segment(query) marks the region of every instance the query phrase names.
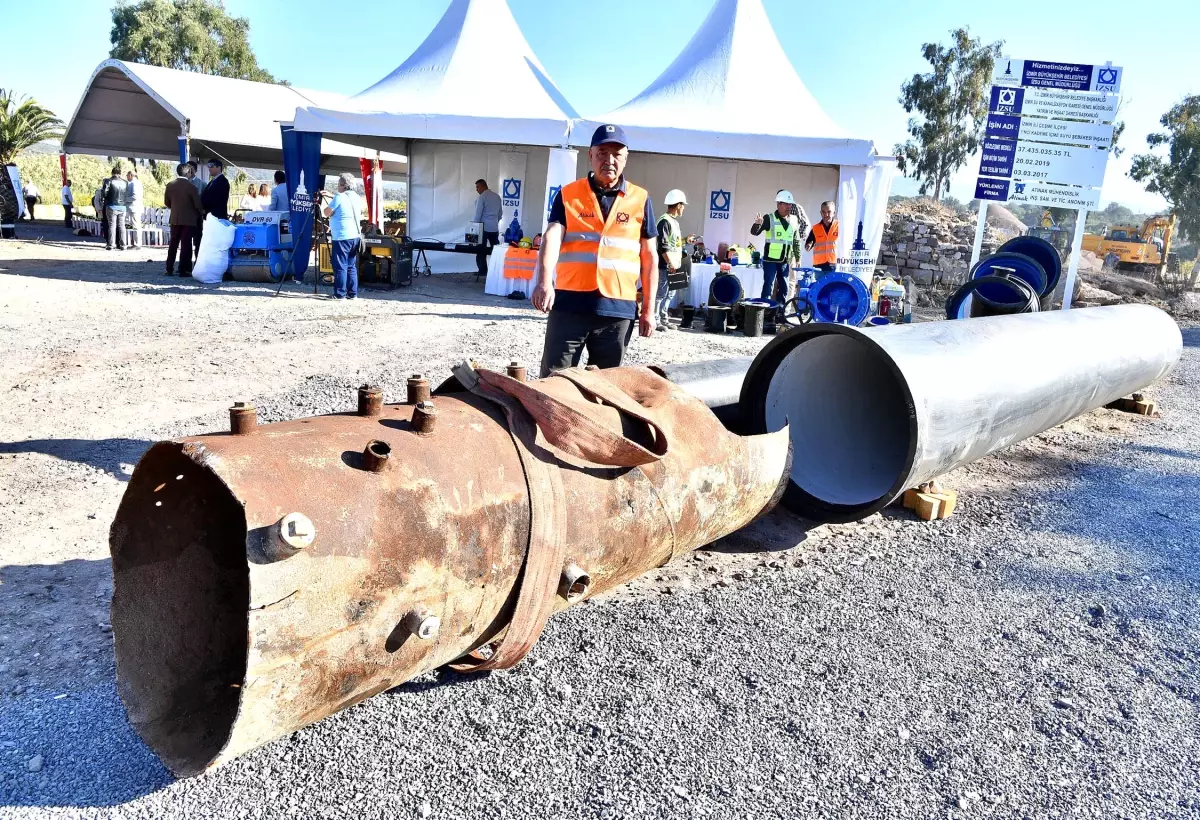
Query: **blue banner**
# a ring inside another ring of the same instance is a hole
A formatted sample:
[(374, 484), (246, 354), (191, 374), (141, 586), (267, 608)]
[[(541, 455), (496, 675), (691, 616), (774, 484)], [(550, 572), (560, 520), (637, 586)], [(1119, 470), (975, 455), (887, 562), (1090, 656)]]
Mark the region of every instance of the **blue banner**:
[(978, 178), (975, 193), (975, 199), (1005, 202), (1009, 200), (1010, 180), (1004, 179), (998, 179)]
[(998, 86), (991, 86), (989, 112), (1012, 115), (1022, 113), (1025, 90), (1021, 88), (1009, 88)]
[(984, 138), (979, 173), (982, 176), (1007, 177), (1012, 177), (1016, 146), (1016, 142), (991, 138)]
[(320, 153), (322, 133), (295, 131), (291, 126), (281, 125), (284, 164), (290, 209), (289, 229), (292, 240), (292, 263), (293, 275), (298, 279), (302, 279), (308, 267), (311, 253), (314, 216), (313, 205), (315, 194), (323, 188), (324, 178), (320, 174), (321, 157)]
[(991, 113), (988, 118), (984, 135), (989, 138), (1014, 140), (1019, 138), (1021, 123), (1021, 118), (1017, 116), (1006, 115)]

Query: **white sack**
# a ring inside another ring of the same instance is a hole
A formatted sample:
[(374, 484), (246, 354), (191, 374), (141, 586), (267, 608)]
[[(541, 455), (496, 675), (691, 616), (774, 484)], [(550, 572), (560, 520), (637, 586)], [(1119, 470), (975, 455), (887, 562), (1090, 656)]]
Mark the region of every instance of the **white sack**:
[(236, 229), (233, 223), (219, 219), (210, 214), (205, 218), (201, 242), (192, 272), (194, 279), (206, 284), (220, 283), (229, 265), (229, 250), (233, 243)]

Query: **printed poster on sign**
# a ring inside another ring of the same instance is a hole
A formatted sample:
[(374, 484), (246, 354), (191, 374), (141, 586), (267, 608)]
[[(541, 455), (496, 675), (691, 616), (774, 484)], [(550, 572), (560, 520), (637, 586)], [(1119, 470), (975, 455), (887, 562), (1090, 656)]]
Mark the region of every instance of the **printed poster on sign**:
[(573, 149), (551, 148), (549, 154), (547, 173), (546, 196), (542, 209), (540, 220), (540, 231), (544, 232), (549, 216), (550, 207), (556, 195), (561, 191), (562, 187), (575, 180), (577, 173), (578, 152)]
[(1070, 91), (1036, 88), (1024, 88), (993, 86), (990, 93), (989, 113), (1005, 115), (1020, 115), (1047, 118), (1109, 123), (1114, 122), (1121, 97), (1115, 94)]
[(1052, 89), (1072, 91), (1116, 93), (1120, 91), (1123, 69), (1110, 64), (1100, 65), (1045, 61), (1021, 60), (1003, 57), (995, 62), (992, 78), (992, 85)]
[(498, 191), (502, 202), (502, 215), (498, 230), (501, 235), (505, 233), (512, 219), (517, 216), (519, 222), (524, 226), (524, 219), (520, 215), (523, 210), (523, 194), (525, 183), (528, 155), (520, 152), (501, 152), (500, 170)]
[(737, 169), (736, 163), (711, 161), (708, 164), (708, 187), (703, 201), (707, 206), (704, 223), (703, 238), (705, 247), (715, 251), (722, 242), (729, 243), (733, 241), (734, 230), (732, 221)]

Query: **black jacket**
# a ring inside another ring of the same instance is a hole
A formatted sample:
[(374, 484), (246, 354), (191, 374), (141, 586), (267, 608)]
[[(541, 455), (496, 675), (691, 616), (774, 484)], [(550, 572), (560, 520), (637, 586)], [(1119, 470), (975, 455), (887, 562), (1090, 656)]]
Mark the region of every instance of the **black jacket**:
[(230, 184), (227, 178), (222, 174), (210, 180), (206, 186), (201, 197), (202, 205), (206, 213), (210, 213), (220, 219), (229, 220), (228, 205), (230, 190)]

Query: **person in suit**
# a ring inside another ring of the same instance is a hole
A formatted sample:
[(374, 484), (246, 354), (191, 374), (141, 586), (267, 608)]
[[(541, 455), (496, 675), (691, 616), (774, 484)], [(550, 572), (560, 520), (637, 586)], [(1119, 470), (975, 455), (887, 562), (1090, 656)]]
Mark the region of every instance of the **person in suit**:
[(186, 163), (180, 163), (177, 167), (177, 178), (167, 185), (164, 192), (164, 204), (170, 211), (170, 237), (166, 265), (165, 275), (173, 277), (177, 252), (182, 248), (182, 255), (179, 266), (179, 276), (190, 278), (193, 260), (192, 249), (192, 234), (201, 216), (202, 206), (200, 196), (188, 177), (188, 167)]
[(228, 208), (230, 193), (230, 184), (223, 172), (224, 168), (221, 160), (214, 158), (209, 160), (207, 164), (210, 176), (201, 198), (204, 214), (211, 214), (220, 219), (229, 220)]

